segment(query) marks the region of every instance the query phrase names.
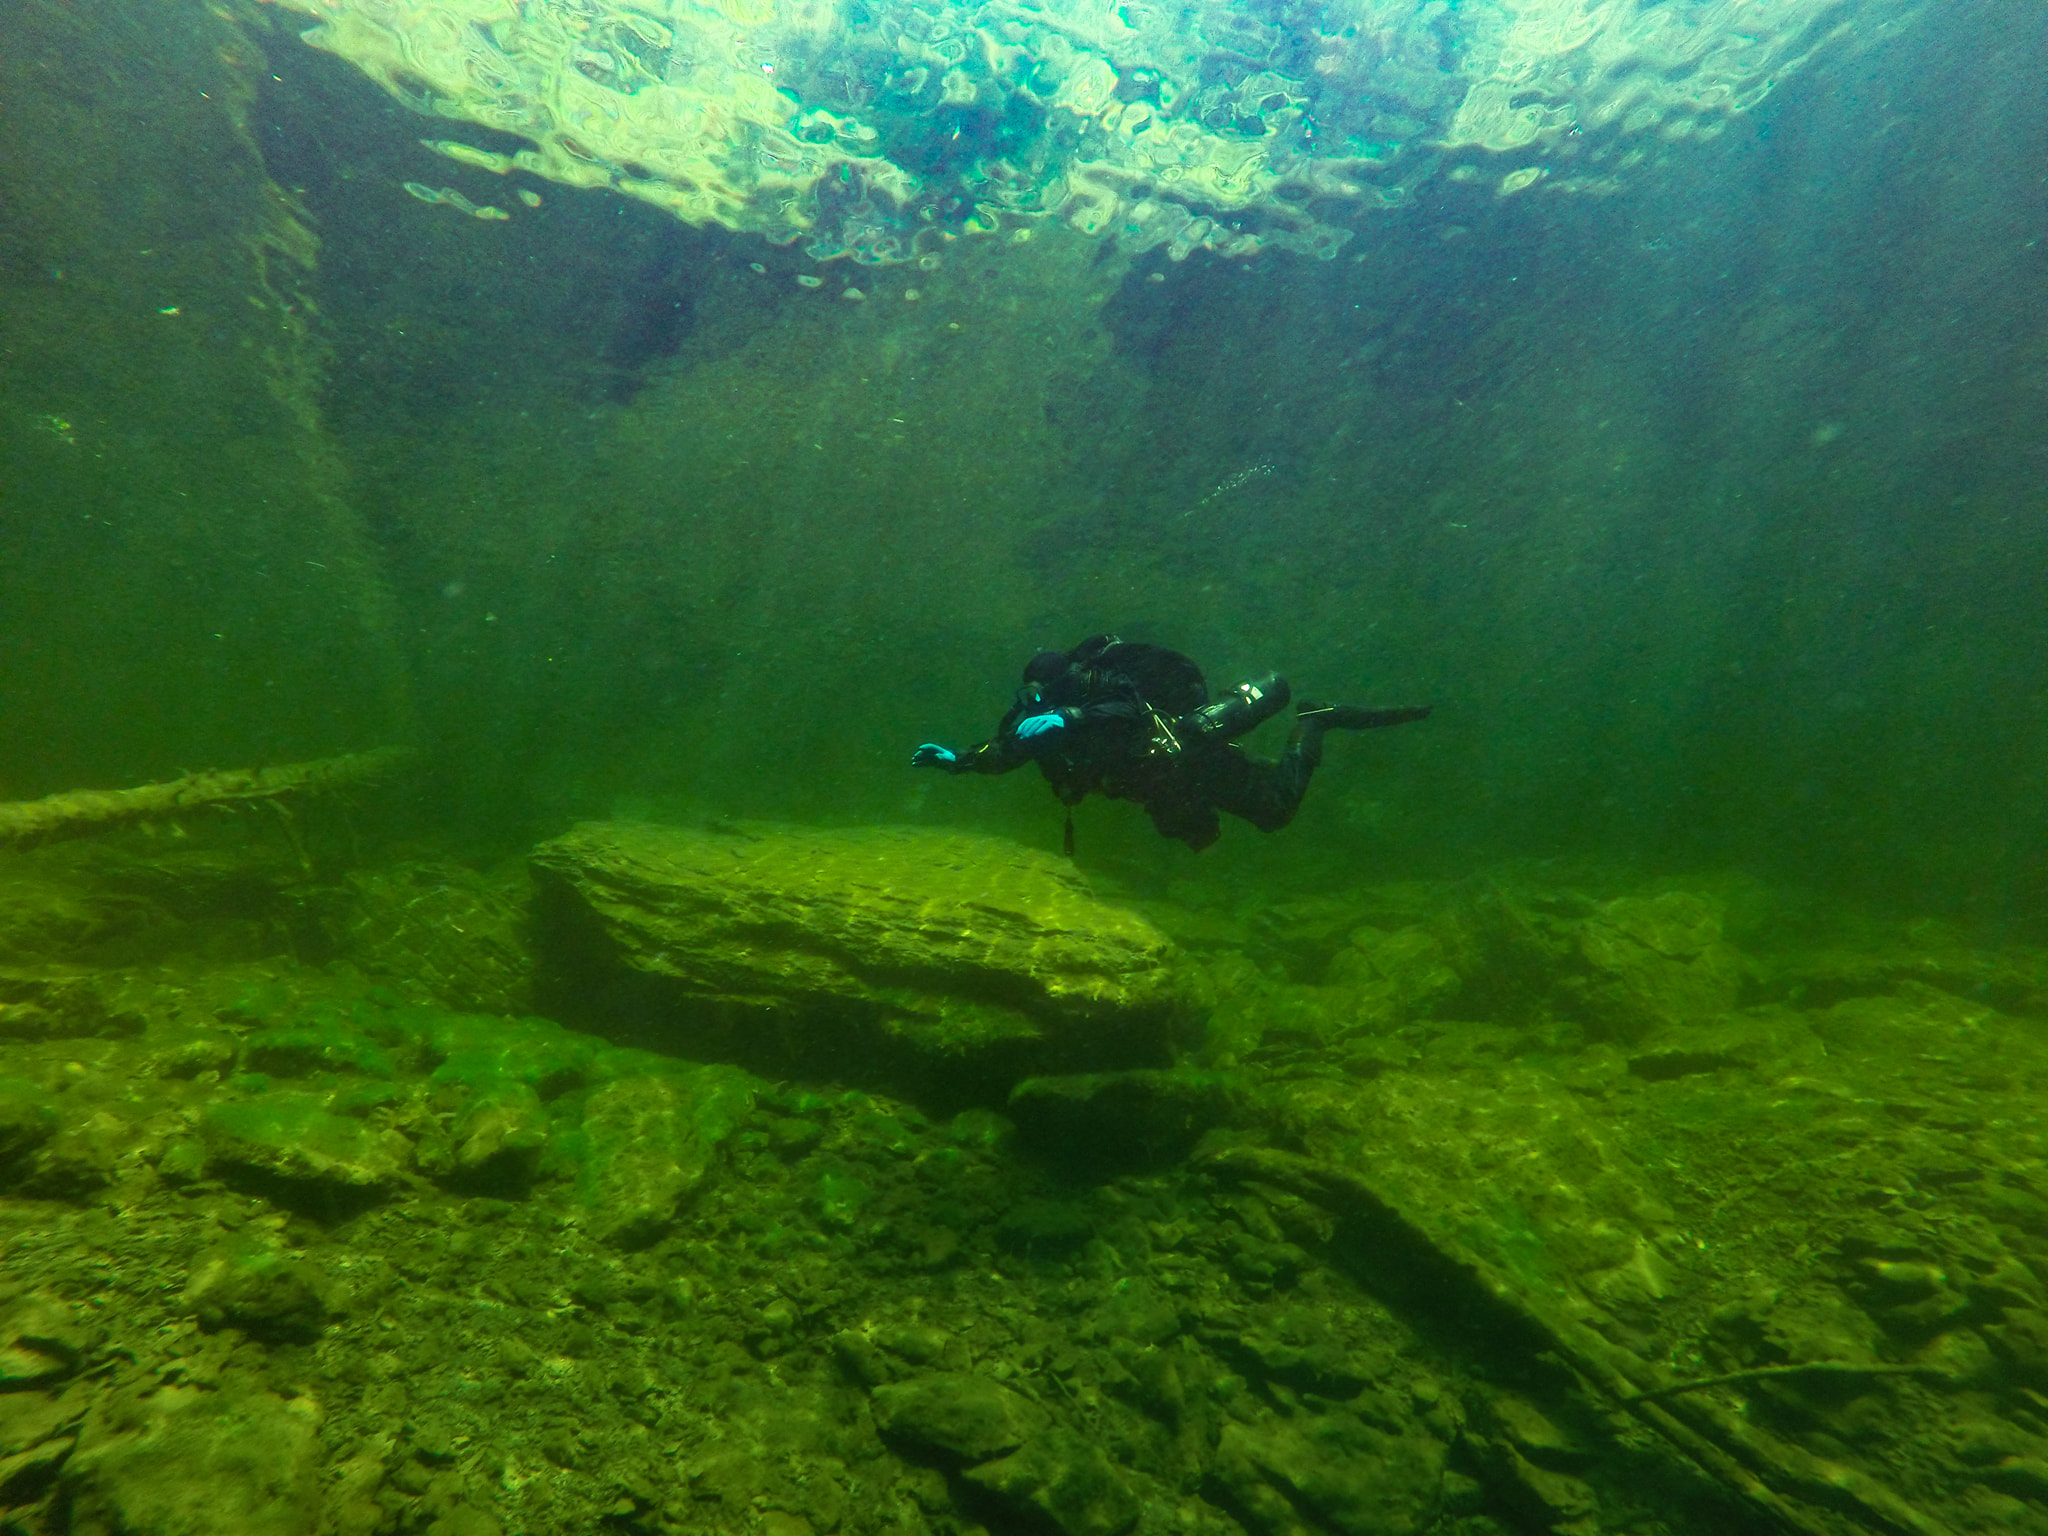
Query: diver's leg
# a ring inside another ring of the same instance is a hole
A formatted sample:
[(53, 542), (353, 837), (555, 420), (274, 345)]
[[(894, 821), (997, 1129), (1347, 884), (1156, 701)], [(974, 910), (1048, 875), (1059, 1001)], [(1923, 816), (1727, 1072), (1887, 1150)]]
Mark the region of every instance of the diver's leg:
[(1202, 777), (1212, 803), (1220, 809), (1246, 820), (1264, 832), (1278, 831), (1295, 817), (1314, 771), (1321, 761), (1321, 728), (1299, 728), (1277, 762), (1253, 758), (1232, 744), (1218, 751)]
[(1381, 708), (1346, 705), (1328, 705), (1303, 701), (1298, 707), (1298, 716), (1303, 725), (1315, 724), (1324, 729), (1369, 729), (1389, 727), (1425, 718), (1432, 713), (1433, 706)]
[(1182, 841), (1198, 852), (1214, 843), (1220, 835), (1221, 829), (1216, 807), (1204, 801), (1167, 797), (1147, 800), (1144, 805), (1157, 831), (1163, 836)]
[(1400, 724), (1428, 716), (1430, 708), (1369, 709), (1356, 706), (1304, 704), (1299, 707), (1297, 727), (1280, 759), (1272, 762), (1251, 758), (1233, 744), (1219, 752), (1205, 770), (1211, 798), (1218, 807), (1251, 822), (1262, 831), (1275, 831), (1287, 825), (1297, 812), (1314, 773), (1322, 761), (1324, 734), (1331, 729), (1371, 729)]

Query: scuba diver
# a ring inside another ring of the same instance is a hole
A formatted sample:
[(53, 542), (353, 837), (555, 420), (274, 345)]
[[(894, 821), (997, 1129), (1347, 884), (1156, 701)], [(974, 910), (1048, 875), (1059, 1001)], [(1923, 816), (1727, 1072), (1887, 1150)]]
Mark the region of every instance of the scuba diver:
[(1277, 762), (1251, 757), (1234, 740), (1287, 706), (1291, 695), (1287, 681), (1275, 673), (1238, 685), (1211, 703), (1201, 671), (1189, 657), (1163, 647), (1098, 634), (1066, 652), (1042, 651), (1025, 666), (1022, 687), (990, 740), (960, 752), (929, 741), (915, 748), (911, 765), (962, 773), (1001, 774), (1035, 761), (1067, 811), (1065, 850), (1073, 853), (1072, 808), (1092, 791), (1142, 804), (1160, 833), (1200, 851), (1220, 836), (1219, 811), (1226, 811), (1269, 833), (1291, 822), (1321, 758), (1325, 731), (1391, 726), (1426, 717), (1431, 707), (1369, 708), (1301, 702), (1295, 732)]

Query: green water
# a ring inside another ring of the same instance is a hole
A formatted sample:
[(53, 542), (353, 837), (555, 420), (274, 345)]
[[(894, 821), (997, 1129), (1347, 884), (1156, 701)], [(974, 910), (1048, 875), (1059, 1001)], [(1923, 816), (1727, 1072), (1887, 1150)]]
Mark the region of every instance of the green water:
[[(19, 0), (0, 19), (0, 836), (20, 802), (407, 747), (404, 765), (323, 792), (119, 819), (0, 849), (0, 1534), (1320, 1536), (2048, 1532), (2048, 1038), (2045, 410), (2048, 406), (2048, 13), (2024, 4), (1548, 5), (575, 5), (378, 7)], [(1106, 630), (1188, 652), (1215, 690), (1277, 669), (1303, 698), (1435, 708), (1399, 730), (1336, 734), (1293, 824), (1193, 852), (1099, 795), (1065, 814), (1033, 769), (990, 778), (911, 769), (913, 747), (988, 738), (1033, 653)]]

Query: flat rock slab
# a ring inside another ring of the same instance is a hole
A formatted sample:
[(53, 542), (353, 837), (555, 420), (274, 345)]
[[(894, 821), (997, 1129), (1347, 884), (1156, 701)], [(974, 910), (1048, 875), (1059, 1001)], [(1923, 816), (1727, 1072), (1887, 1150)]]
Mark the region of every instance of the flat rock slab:
[(1142, 916), (1096, 897), (1070, 863), (1002, 840), (945, 831), (891, 827), (833, 830), (742, 823), (713, 830), (627, 823), (587, 823), (535, 850), (541, 921), (558, 988), (587, 993), (626, 972), (648, 981), (700, 1029), (708, 1022), (727, 1032), (806, 1036), (811, 1048), (847, 1047), (846, 1026), (862, 1024), (918, 1054), (958, 1058), (1005, 1046), (1023, 1071), (1065, 1060), (1143, 1062), (1163, 1059), (1164, 1035), (1181, 997), (1172, 942)]

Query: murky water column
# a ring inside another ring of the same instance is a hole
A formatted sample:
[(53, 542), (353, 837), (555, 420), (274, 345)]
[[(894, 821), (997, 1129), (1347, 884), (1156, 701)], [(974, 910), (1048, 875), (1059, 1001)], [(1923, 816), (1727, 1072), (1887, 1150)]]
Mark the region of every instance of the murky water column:
[[(2039, 796), (1982, 763), (2025, 760), (2042, 727), (2035, 702), (1978, 721), (1948, 705), (1988, 676), (2011, 702), (2027, 656), (2024, 409), (2030, 390), (2026, 180), (1999, 145), (2025, 143), (2024, 45), (1988, 12), (1806, 6), (1769, 33), (1679, 23), (1704, 11), (1618, 6), (1589, 17), (1531, 4), (1331, 13), (1312, 35), (1221, 12), (1040, 17), (1012, 38), (995, 12), (892, 10), (897, 33), (798, 8), (674, 8), (665, 22), (539, 6), (480, 30), (442, 27), (435, 4), (321, 11), (310, 39), (358, 92), (329, 119), (387, 111), (397, 147), (323, 207), (327, 273), (352, 265), (370, 296), (353, 319), (331, 291), (338, 394), (433, 370), (440, 383), (347, 441), (375, 496), (437, 729), (466, 813), (551, 821), (619, 803), (868, 819), (944, 813), (960, 800), (903, 769), (907, 742), (986, 731), (1028, 650), (1110, 625), (1185, 645), (1218, 681), (1280, 666), (1304, 689), (1439, 702), (1429, 729), (1336, 756), (1287, 843), (1470, 864), (1507, 853), (1574, 852), (1660, 863), (1827, 863), (1842, 882), (1970, 885)], [(687, 334), (629, 366), (633, 265), (661, 242), (607, 232), (672, 216)], [(961, 811), (1041, 836), (1043, 793), (1010, 781)], [(580, 339), (562, 317), (612, 302), (609, 338)], [(1997, 71), (1970, 69), (1976, 37), (2007, 51)], [(413, 263), (429, 223), (448, 260)]]
[[(483, 802), (510, 804), (528, 794), (562, 810), (603, 808), (616, 793), (656, 797), (669, 810), (739, 806), (818, 815), (905, 793), (906, 732), (986, 730), (1035, 635), (1057, 638), (1050, 579), (1035, 575), (1026, 545), (1034, 527), (1053, 519), (1095, 468), (1052, 409), (1114, 366), (1099, 308), (1125, 266), (1098, 244), (1057, 229), (1026, 239), (984, 243), (928, 267), (800, 269), (730, 259), (709, 267), (695, 300), (700, 322), (681, 355), (620, 404), (537, 390), (516, 414), (493, 407), (451, 416), (401, 486), (421, 650), (421, 686), (446, 743)], [(932, 699), (974, 699), (970, 717), (920, 721)]]
[(10, 728), (0, 735), (0, 797), (169, 776), (180, 769), (286, 760), (379, 745), (407, 731), (405, 689), (387, 601), (313, 401), (321, 349), (300, 289), (318, 242), (265, 171), (245, 123), (261, 60), (238, 25), (193, 4), (132, 2), (111, 6), (13, 5), (0, 18), (0, 201), (7, 208), (0, 321), (0, 691)]

